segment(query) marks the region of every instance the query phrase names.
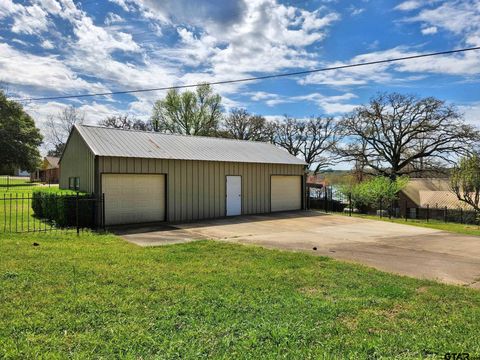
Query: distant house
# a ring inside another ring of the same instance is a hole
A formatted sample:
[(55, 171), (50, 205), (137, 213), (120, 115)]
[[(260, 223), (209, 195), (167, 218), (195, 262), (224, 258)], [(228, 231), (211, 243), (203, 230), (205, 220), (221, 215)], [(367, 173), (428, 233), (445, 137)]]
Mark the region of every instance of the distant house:
[(327, 182), (325, 178), (320, 176), (321, 175), (308, 175), (306, 179), (306, 186), (311, 188), (315, 188), (319, 189), (324, 187), (327, 186)]
[(30, 174), (30, 181), (40, 181), (46, 183), (59, 183), (60, 174), (59, 159), (58, 157), (46, 156), (43, 161), (40, 167)]
[(450, 187), (450, 182), (448, 178), (412, 178), (403, 190), (399, 193), (399, 207), (401, 216), (405, 216), (406, 212), (409, 217), (414, 218), (417, 216), (417, 209), (421, 208), (425, 208), (442, 210), (446, 208), (450, 210), (453, 209), (457, 210), (461, 209), (467, 211), (472, 210), (470, 206), (464, 202), (460, 201)]

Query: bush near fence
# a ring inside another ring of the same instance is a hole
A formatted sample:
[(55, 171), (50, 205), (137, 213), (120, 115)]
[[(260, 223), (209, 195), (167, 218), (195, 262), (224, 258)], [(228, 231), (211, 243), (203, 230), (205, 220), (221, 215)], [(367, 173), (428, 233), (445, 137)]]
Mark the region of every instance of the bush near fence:
[[(432, 220), (437, 221), (476, 225), (480, 225), (480, 215), (471, 210), (446, 208), (441, 206), (431, 207), (409, 207), (405, 205), (403, 211), (400, 211), (400, 202), (397, 200), (385, 203), (380, 202), (377, 206), (373, 204), (356, 208), (352, 205), (355, 211), (363, 214), (397, 218), (412, 219), (428, 221)], [(341, 212), (349, 208), (351, 201), (350, 197), (338, 191), (334, 191), (332, 187), (328, 186), (320, 189), (314, 188), (312, 193), (312, 189), (308, 188), (306, 193), (311, 195), (307, 197), (307, 208), (321, 210), (328, 212)]]
[[(94, 196), (90, 194), (69, 195), (41, 192), (34, 192), (32, 195), (32, 207), (34, 214), (37, 218), (46, 220), (61, 228), (72, 227), (91, 228), (95, 228), (95, 216), (96, 200)], [(78, 207), (78, 224), (77, 221), (77, 205)]]

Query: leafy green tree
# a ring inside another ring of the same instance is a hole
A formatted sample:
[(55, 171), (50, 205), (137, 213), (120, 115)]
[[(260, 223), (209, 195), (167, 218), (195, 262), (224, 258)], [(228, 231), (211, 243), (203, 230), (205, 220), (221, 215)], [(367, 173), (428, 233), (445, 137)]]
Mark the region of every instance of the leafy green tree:
[(409, 180), (408, 177), (403, 176), (392, 180), (390, 178), (382, 176), (377, 176), (359, 183), (340, 187), (342, 192), (345, 196), (351, 196), (353, 206), (358, 208), (375, 207), (381, 204), (388, 205), (397, 198), (398, 194), (407, 184)]
[(164, 99), (157, 101), (154, 105), (151, 121), (155, 131), (172, 133), (190, 135), (195, 135), (212, 136), (216, 134), (222, 115), (221, 96), (214, 93), (209, 84), (202, 84), (196, 88), (196, 92), (190, 91), (185, 91), (181, 93), (174, 89), (169, 91)]
[(30, 171), (34, 170), (40, 161), (40, 154), (38, 148), (41, 145), (43, 138), (32, 117), (26, 113), (21, 105), (14, 101), (8, 100), (4, 93), (0, 90), (0, 163), (3, 167), (12, 169), (17, 168)]
[(479, 214), (480, 212), (480, 153), (474, 153), (472, 155), (462, 158), (459, 163), (454, 169), (451, 176), (451, 186), (456, 195), (459, 200), (464, 202), (469, 205)]

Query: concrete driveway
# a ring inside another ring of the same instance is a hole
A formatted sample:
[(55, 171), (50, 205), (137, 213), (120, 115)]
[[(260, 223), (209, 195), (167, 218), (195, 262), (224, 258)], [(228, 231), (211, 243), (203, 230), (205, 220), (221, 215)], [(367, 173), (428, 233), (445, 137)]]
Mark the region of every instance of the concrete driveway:
[(256, 216), (246, 216), (184, 224), (167, 227), (136, 229), (127, 233), (120, 233), (126, 240), (142, 246), (154, 246), (201, 239), (212, 239), (247, 244), (253, 244), (271, 248), (308, 252), (312, 254), (325, 255), (338, 259), (351, 261), (371, 266), (384, 271), (421, 278), (431, 279), (454, 284), (459, 284), (480, 289), (480, 237), (463, 235), (425, 228), (337, 215), (327, 215), (316, 212), (293, 212)]

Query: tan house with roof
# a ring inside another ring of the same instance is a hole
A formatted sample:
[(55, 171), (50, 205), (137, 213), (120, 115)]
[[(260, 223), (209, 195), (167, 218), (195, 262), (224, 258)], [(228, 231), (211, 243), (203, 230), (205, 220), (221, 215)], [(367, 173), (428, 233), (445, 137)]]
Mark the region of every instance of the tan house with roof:
[(399, 193), (399, 206), (401, 217), (405, 216), (406, 211), (409, 211), (408, 216), (412, 218), (416, 218), (416, 209), (421, 208), (437, 209), (442, 210), (446, 208), (450, 210), (451, 209), (469, 211), (473, 209), (470, 206), (464, 202), (460, 201), (450, 187), (450, 180), (447, 178), (412, 178), (404, 189)]
[(60, 175), (59, 159), (61, 159), (57, 157), (47, 156), (43, 159), (41, 166), (34, 171), (30, 175), (30, 181), (40, 181), (46, 183), (50, 183), (54, 184), (59, 183)]

